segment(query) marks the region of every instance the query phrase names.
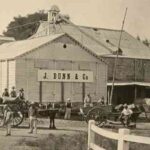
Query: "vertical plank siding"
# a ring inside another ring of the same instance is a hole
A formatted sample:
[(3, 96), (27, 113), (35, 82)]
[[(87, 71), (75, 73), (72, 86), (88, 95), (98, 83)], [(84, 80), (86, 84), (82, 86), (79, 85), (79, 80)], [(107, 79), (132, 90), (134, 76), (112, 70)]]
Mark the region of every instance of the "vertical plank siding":
[(1, 65), (1, 68), (2, 70), (1, 83), (2, 84), (1, 89), (3, 92), (4, 88), (7, 88), (7, 61), (5, 61), (1, 62), (2, 67)]
[[(118, 61), (117, 69), (116, 74), (116, 80), (119, 81), (129, 81), (146, 82), (150, 82), (150, 77), (149, 79), (150, 73), (150, 60), (127, 58), (119, 58)], [(114, 58), (108, 57), (109, 58), (104, 57), (103, 59), (105, 59), (107, 61), (108, 65), (108, 80), (112, 81), (113, 68), (114, 64)]]
[[(40, 84), (37, 79), (39, 69), (60, 70), (75, 70), (92, 71), (94, 74), (94, 83), (85, 83), (85, 94), (90, 93), (92, 97), (93, 101), (97, 101), (99, 97), (104, 96), (106, 99), (107, 95), (107, 85), (106, 87), (107, 79), (107, 69), (106, 64), (87, 52), (81, 47), (76, 43), (67, 37), (64, 37), (58, 41), (46, 45), (21, 57), (16, 59), (16, 84), (17, 88), (24, 88), (26, 97), (27, 100), (34, 101), (40, 101)], [(61, 89), (61, 82), (42, 82), (42, 101), (45, 102), (61, 101), (62, 96)], [(82, 102), (82, 83), (73, 83), (69, 82), (63, 84), (64, 90), (64, 97), (65, 101), (69, 96), (73, 102)], [(64, 43), (67, 44), (67, 48), (63, 48)]]
[(16, 65), (15, 61), (8, 61), (9, 65), (8, 64), (9, 68), (8, 74), (9, 72), (8, 79), (8, 84), (9, 82), (8, 87), (10, 91), (12, 87), (12, 86), (16, 86), (16, 77), (15, 79), (16, 75)]
[[(24, 60), (20, 59), (18, 60), (17, 61), (17, 65), (16, 65), (18, 70), (16, 73), (17, 78), (16, 81), (18, 90), (20, 88), (25, 88), (26, 98), (31, 101), (39, 101), (39, 83), (37, 79), (38, 69), (42, 69), (62, 70), (72, 70), (72, 68), (79, 68), (76, 66), (80, 66), (83, 62), (79, 62), (73, 63), (69, 61), (55, 61), (55, 64), (53, 60), (45, 61), (46, 63), (51, 64), (48, 66), (47, 64), (47, 68), (44, 67), (42, 68), (43, 64), (39, 64), (44, 62), (39, 59), (39, 63), (37, 59), (35, 60), (28, 59)], [(93, 101), (97, 101), (99, 97), (103, 96), (106, 98), (107, 93), (106, 92), (106, 84), (107, 78), (105, 77), (106, 75), (106, 67), (105, 65), (100, 63), (88, 62), (90, 67), (89, 67), (88, 71), (93, 71), (94, 75), (94, 82), (92, 83), (85, 83), (86, 87), (86, 94), (89, 93), (91, 94)], [(53, 101), (57, 102), (61, 101), (61, 83), (59, 82), (43, 82), (42, 85), (42, 101), (45, 102), (53, 102)], [(64, 95), (65, 101), (68, 97), (72, 98), (73, 102), (82, 102), (82, 84), (80, 83), (73, 83), (69, 82), (65, 83), (64, 84)]]

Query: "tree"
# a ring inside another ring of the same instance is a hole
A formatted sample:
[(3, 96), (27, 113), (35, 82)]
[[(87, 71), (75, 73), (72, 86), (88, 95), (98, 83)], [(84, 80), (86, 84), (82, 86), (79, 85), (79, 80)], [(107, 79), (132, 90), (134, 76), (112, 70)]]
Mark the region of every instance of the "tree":
[(5, 31), (2, 33), (6, 36), (13, 37), (17, 40), (22, 40), (27, 38), (33, 35), (37, 30), (39, 26), (39, 21), (43, 21), (47, 20), (47, 14), (43, 12), (45, 11), (40, 11), (32, 14), (30, 14), (25, 17), (20, 16), (20, 15), (17, 17), (12, 18), (14, 19), (14, 20), (10, 22), (8, 26), (7, 27), (7, 31)]

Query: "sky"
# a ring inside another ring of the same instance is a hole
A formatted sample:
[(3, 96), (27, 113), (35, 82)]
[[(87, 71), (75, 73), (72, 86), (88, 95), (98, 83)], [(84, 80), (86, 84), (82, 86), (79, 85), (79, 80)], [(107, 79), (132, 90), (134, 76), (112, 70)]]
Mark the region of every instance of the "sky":
[(50, 10), (50, 9), (52, 5), (56, 5), (59, 7), (62, 14), (69, 14), (70, 17), (72, 22), (79, 25), (98, 27), (102, 28), (115, 29), (121, 29), (121, 27), (126, 8), (128, 8), (127, 14), (125, 22), (124, 29), (132, 35), (136, 37), (138, 35), (143, 39), (148, 38), (146, 39), (150, 39), (150, 0), (0, 0), (0, 34), (2, 34), (11, 20), (13, 20), (13, 17), (21, 15), (22, 16), (36, 12), (40, 10), (44, 10), (46, 11)]

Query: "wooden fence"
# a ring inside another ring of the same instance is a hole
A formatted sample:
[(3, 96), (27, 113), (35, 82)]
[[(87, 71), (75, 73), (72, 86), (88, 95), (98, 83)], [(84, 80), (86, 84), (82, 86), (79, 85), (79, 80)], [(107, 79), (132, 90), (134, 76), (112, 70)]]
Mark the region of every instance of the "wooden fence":
[(130, 130), (128, 129), (124, 129), (126, 128), (119, 129), (119, 132), (117, 133), (100, 128), (95, 125), (95, 121), (94, 120), (90, 120), (89, 122), (88, 131), (88, 150), (106, 150), (105, 148), (99, 147), (99, 146), (95, 144), (95, 133), (104, 137), (111, 139), (116, 140), (118, 141), (117, 150), (129, 150), (129, 143), (132, 142), (146, 144), (150, 144), (150, 138), (148, 137), (138, 136), (132, 135), (130, 134)]

